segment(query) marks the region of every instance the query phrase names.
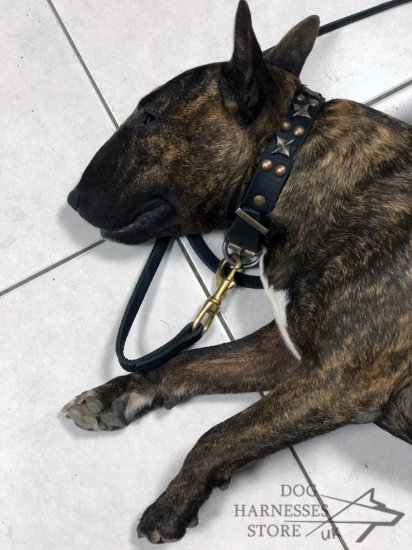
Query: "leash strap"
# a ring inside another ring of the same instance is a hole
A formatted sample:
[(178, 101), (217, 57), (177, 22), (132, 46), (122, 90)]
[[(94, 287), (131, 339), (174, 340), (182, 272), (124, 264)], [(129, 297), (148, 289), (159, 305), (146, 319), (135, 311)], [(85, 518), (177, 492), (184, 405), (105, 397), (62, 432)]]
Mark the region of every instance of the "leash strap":
[(125, 343), (131, 328), (152, 281), (171, 241), (171, 237), (161, 237), (156, 240), (148, 259), (135, 287), (124, 314), (120, 325), (116, 341), (116, 353), (120, 364), (126, 371), (143, 374), (159, 366), (170, 359), (184, 349), (192, 345), (200, 339), (203, 333), (203, 324), (192, 331), (193, 323), (186, 325), (173, 339), (157, 349), (140, 358), (132, 360), (125, 357), (124, 352)]
[(397, 7), (403, 4), (410, 2), (412, 0), (392, 0), (372, 7), (348, 16), (342, 18), (324, 25), (320, 27), (318, 37), (328, 33), (368, 17), (382, 12), (392, 8)]

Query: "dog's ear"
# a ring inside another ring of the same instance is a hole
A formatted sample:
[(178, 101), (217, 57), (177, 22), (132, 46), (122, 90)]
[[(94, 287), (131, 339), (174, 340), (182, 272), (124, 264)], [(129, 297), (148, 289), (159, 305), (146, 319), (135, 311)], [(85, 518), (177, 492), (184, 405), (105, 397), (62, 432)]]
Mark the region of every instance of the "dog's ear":
[(313, 47), (316, 38), (318, 34), (320, 21), (318, 16), (313, 15), (306, 18), (290, 30), (277, 45), (272, 48), (264, 57), (270, 64), (281, 68), (297, 76), (299, 76), (305, 62)]
[(254, 121), (264, 100), (263, 94), (265, 80), (268, 72), (261, 49), (254, 33), (249, 7), (245, 0), (240, 0), (236, 14), (234, 44), (233, 54), (231, 60), (223, 66), (223, 74), (226, 86), (225, 95), (236, 102), (238, 115), (248, 124)]

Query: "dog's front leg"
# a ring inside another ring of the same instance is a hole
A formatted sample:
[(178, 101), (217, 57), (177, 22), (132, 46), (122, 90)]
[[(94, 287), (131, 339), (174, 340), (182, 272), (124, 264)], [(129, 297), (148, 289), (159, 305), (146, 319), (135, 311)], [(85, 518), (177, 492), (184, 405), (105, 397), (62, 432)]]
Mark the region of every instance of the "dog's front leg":
[(127, 375), (118, 377), (101, 386), (82, 393), (67, 404), (63, 410), (81, 428), (91, 430), (103, 429), (110, 430), (125, 426), (138, 416), (158, 406), (169, 408), (180, 401), (196, 395), (219, 393), (238, 393), (271, 389), (298, 367), (299, 363), (285, 346), (276, 324), (273, 322), (256, 332), (237, 341), (211, 347), (192, 350), (180, 354), (161, 367), (143, 376)]
[(196, 525), (198, 509), (208, 497), (214, 487), (227, 485), (235, 469), (249, 462), (301, 441), (330, 431), (353, 420), (364, 408), (372, 407), (374, 399), (362, 393), (361, 386), (356, 389), (356, 381), (341, 382), (337, 369), (308, 369), (303, 363), (299, 370), (282, 382), (268, 395), (240, 413), (213, 427), (200, 438), (185, 460), (181, 471), (164, 492), (143, 514), (138, 527), (138, 537), (146, 536), (153, 543), (179, 540), (184, 534), (187, 527)]

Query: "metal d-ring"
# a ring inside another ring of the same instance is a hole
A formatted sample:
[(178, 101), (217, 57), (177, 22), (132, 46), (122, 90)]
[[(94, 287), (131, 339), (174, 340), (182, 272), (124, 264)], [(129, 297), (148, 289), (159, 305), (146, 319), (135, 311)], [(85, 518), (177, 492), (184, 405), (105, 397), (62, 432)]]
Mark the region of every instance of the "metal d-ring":
[[(259, 251), (259, 252), (253, 256), (247, 255), (244, 248), (240, 248), (233, 252), (242, 258), (242, 270), (251, 268), (255, 266), (259, 263), (262, 252), (263, 251)], [(231, 267), (234, 267), (235, 263), (232, 257), (234, 253), (229, 251), (229, 243), (225, 240), (222, 246), (223, 255), (226, 260)]]

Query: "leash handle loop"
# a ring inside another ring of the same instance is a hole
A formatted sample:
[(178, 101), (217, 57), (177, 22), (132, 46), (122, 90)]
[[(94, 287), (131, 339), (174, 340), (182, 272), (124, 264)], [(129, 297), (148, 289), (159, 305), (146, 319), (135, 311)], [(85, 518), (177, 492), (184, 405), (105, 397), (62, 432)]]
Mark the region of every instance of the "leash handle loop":
[(116, 341), (116, 353), (120, 364), (126, 371), (141, 374), (147, 373), (173, 357), (186, 348), (192, 345), (200, 339), (203, 333), (203, 325), (200, 323), (194, 331), (191, 323), (185, 326), (173, 339), (157, 349), (137, 359), (129, 359), (124, 356), (124, 347), (131, 328), (151, 283), (171, 241), (171, 237), (162, 237), (157, 239), (128, 303), (119, 328)]

